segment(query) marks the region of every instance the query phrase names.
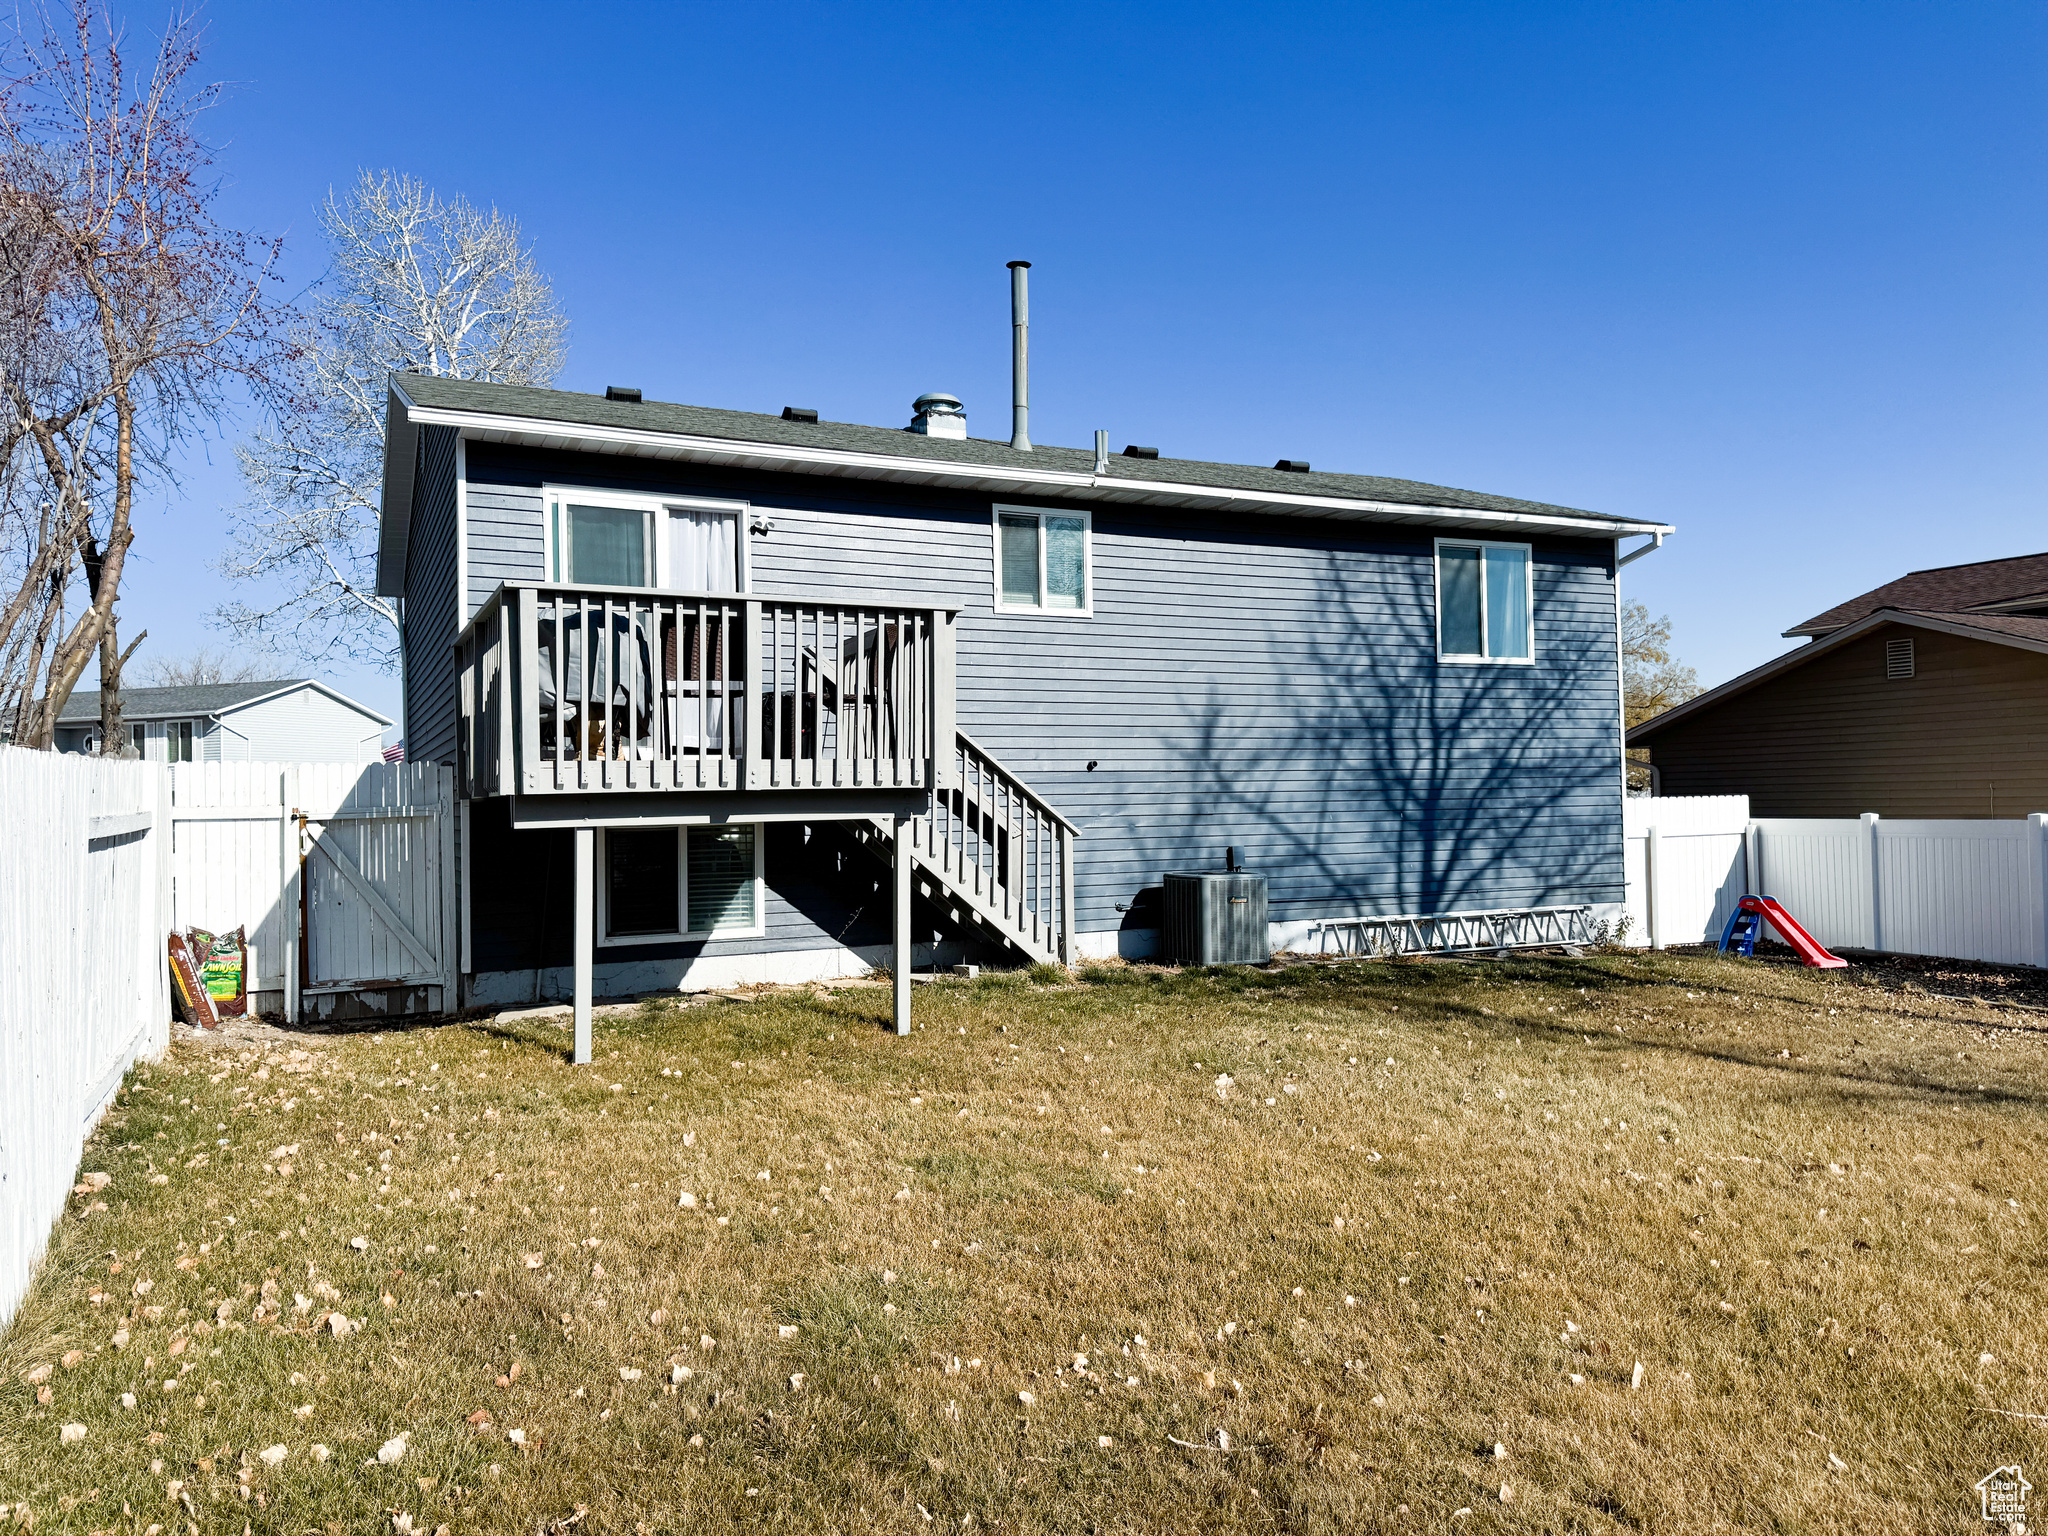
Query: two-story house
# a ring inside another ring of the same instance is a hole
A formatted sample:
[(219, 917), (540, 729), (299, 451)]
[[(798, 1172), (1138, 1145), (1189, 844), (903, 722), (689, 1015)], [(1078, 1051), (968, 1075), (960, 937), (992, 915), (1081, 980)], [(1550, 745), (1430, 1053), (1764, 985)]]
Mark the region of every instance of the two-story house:
[(1624, 538), (1669, 532), (1660, 524), (1401, 480), (1204, 462), (1133, 445), (1116, 454), (973, 439), (952, 396), (922, 396), (907, 430), (651, 402), (630, 389), (590, 395), (399, 374), (392, 379), (378, 590), (403, 599), (407, 755), (458, 767), (465, 999), (501, 1003), (847, 973), (989, 954), (1060, 961), (1153, 951), (1164, 872), (1221, 865), (1226, 847), (1269, 879), (1274, 938), (1284, 945), (1330, 917), (1584, 904), (1616, 911), (1623, 894), (1617, 580)]

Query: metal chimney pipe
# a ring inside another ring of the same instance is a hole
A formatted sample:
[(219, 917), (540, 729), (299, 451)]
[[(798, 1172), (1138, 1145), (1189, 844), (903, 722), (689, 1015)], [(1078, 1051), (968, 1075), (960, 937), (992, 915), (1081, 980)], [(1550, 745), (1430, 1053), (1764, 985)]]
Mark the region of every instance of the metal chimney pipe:
[(1012, 275), (1011, 291), (1013, 318), (1013, 432), (1011, 447), (1018, 451), (1031, 451), (1028, 423), (1028, 272), (1031, 262), (1018, 260), (1007, 263)]

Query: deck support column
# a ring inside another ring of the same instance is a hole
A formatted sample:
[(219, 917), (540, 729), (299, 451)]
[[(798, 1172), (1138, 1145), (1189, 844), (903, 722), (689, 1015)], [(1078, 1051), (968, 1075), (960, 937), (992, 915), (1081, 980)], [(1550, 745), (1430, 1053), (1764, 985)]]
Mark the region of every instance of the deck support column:
[(911, 970), (912, 818), (898, 816), (894, 820), (892, 879), (893, 890), (892, 913), (893, 956), (892, 962), (894, 1026), (899, 1037), (911, 1033)]
[(588, 826), (574, 829), (573, 962), (573, 1006), (574, 1064), (589, 1064), (592, 1058), (591, 1026), (594, 917), (594, 830)]

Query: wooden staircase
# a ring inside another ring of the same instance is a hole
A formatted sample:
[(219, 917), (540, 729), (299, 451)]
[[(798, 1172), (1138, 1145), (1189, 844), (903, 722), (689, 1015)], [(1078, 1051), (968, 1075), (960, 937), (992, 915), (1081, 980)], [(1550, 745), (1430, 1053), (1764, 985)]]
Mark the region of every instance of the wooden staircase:
[[(956, 732), (957, 789), (936, 791), (933, 813), (909, 822), (914, 882), (923, 896), (947, 908), (960, 926), (999, 940), (1031, 960), (1062, 965), (1073, 964), (1073, 851), (1078, 829), (963, 732)], [(889, 818), (873, 818), (853, 825), (855, 837), (885, 862), (893, 858), (895, 827)]]

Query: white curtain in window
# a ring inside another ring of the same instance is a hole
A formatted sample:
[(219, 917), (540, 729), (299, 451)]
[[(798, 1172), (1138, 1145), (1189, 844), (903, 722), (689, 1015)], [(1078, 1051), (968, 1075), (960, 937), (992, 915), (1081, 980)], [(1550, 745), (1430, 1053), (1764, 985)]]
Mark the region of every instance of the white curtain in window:
[(681, 591), (738, 592), (738, 519), (735, 513), (690, 509), (669, 510), (670, 587)]

